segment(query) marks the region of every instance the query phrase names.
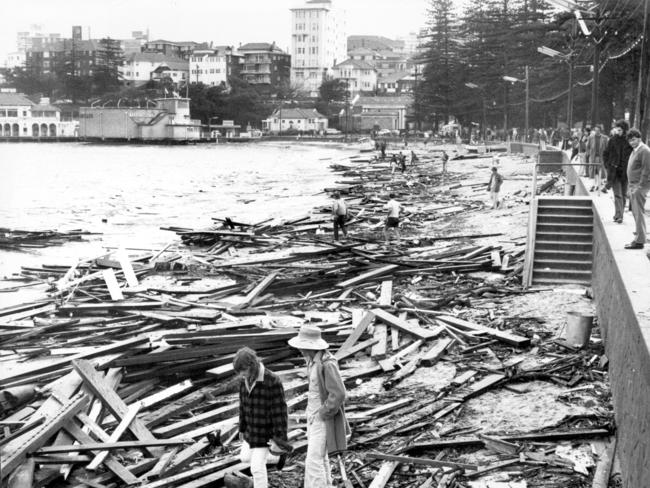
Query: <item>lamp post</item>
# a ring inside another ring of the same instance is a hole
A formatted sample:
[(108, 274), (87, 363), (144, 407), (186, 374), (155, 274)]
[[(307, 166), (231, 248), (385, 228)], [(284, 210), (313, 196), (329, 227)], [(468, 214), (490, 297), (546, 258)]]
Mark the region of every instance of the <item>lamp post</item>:
[(529, 70), (528, 66), (525, 66), (525, 77), (523, 80), (509, 76), (503, 76), (503, 80), (507, 81), (512, 83), (519, 82), (525, 83), (525, 137), (527, 138), (529, 130), (529, 103), (530, 99), (529, 92)]
[(567, 112), (566, 119), (570, 130), (573, 126), (573, 84), (574, 62), (574, 53), (572, 50), (569, 54), (565, 54), (545, 46), (542, 46), (537, 49), (540, 53), (550, 57), (561, 59), (569, 65), (569, 85), (567, 105)]
[(481, 134), (482, 132), (483, 142), (486, 138), (486, 129), (487, 123), (485, 94), (484, 90), (474, 83), (470, 82), (466, 82), (465, 86), (471, 89), (476, 89), (481, 93), (482, 109), (482, 127)]

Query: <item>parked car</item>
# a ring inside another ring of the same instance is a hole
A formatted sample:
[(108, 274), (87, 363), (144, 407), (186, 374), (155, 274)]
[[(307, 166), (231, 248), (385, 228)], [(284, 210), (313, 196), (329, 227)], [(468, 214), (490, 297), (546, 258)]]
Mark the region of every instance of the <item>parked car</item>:
[(332, 128), (329, 128), (325, 130), (325, 134), (328, 135), (338, 135), (342, 133), (340, 130)]
[(378, 137), (379, 136), (390, 136), (391, 134), (391, 130), (387, 129), (382, 129), (377, 132)]

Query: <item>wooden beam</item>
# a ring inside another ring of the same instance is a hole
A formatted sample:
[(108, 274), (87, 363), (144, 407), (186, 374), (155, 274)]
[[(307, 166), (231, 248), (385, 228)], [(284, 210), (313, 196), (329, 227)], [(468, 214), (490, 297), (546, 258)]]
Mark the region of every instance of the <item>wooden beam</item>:
[(389, 265), (378, 268), (376, 268), (368, 272), (362, 274), (356, 277), (336, 284), (335, 286), (342, 288), (346, 288), (351, 286), (355, 286), (366, 281), (373, 280), (378, 277), (389, 273), (395, 270), (400, 267), (397, 265)]
[[(118, 395), (115, 391), (95, 369), (93, 364), (84, 360), (74, 360), (73, 367), (82, 378), (85, 384), (113, 415), (117, 420), (122, 421), (128, 413), (128, 407)], [(144, 423), (135, 417), (130, 424), (129, 429), (137, 439), (146, 443), (156, 440), (152, 433), (148, 430)], [(158, 449), (151, 449), (150, 446), (146, 446), (146, 450), (154, 457), (158, 457), (163, 453)]]
[[(233, 456), (216, 461), (210, 462), (201, 466), (196, 467), (175, 475), (166, 477), (154, 482), (147, 483), (139, 487), (141, 488), (164, 488), (181, 483), (225, 469), (229, 467), (233, 467), (240, 466), (239, 459)], [(244, 469), (240, 467), (236, 469)]]
[(372, 346), (378, 342), (378, 339), (372, 338), (367, 340), (360, 343), (355, 344), (353, 347), (349, 348), (342, 352), (339, 350), (336, 354), (336, 358), (339, 362), (349, 357)]
[(433, 346), (421, 356), (421, 361), (424, 366), (433, 366), (445, 352), (450, 345), (454, 340), (448, 338), (444, 338), (435, 342)]
[(392, 327), (396, 327), (401, 331), (414, 336), (419, 339), (426, 340), (436, 337), (441, 332), (437, 331), (433, 331), (417, 326), (411, 324), (404, 320), (402, 320), (396, 316), (381, 309), (373, 309), (372, 312), (378, 319)]
[(279, 275), (280, 271), (275, 271), (267, 276), (259, 283), (249, 292), (241, 303), (238, 304), (233, 308), (238, 309), (246, 308), (271, 285), (278, 275)]
[[(106, 443), (109, 444), (118, 442), (119, 440), (129, 427), (132, 422), (135, 418), (141, 407), (141, 403), (137, 402), (136, 403), (128, 407), (127, 413), (124, 416), (121, 421), (112, 433)], [(89, 470), (96, 470), (103, 462), (108, 454), (108, 450), (98, 453), (94, 458), (85, 468)]]
[(367, 312), (361, 319), (359, 323), (354, 327), (354, 329), (343, 344), (338, 350), (335, 355), (336, 360), (340, 360), (343, 355), (354, 345), (363, 334), (366, 330), (369, 325), (374, 321), (375, 315), (371, 312)]
[(612, 464), (613, 464), (616, 447), (616, 438), (613, 438), (606, 447), (599, 460), (593, 477), (592, 488), (607, 488), (609, 485), (609, 480), (611, 473)]
[(374, 331), (373, 338), (377, 340), (376, 344), (372, 346), (371, 351), (371, 357), (377, 359), (381, 359), (386, 356), (387, 346), (387, 326), (384, 324), (376, 324), (374, 327)]
[(477, 470), (478, 466), (473, 464), (459, 463), (448, 461), (411, 457), (370, 452), (366, 454), (366, 458), (383, 460), (388, 461), (395, 461), (404, 464), (415, 464), (436, 467), (450, 467), (458, 469)]
[(393, 473), (398, 466), (399, 462), (395, 461), (385, 461), (381, 466), (377, 474), (368, 488), (384, 488), (388, 482)]
[(392, 301), (392, 296), (393, 284), (392, 280), (385, 280), (387, 281), (382, 281), (381, 285), (381, 289), (380, 296), (377, 303), (381, 306), (390, 306)]
[(506, 343), (518, 347), (524, 347), (530, 344), (530, 339), (526, 337), (521, 336), (504, 331), (476, 324), (448, 315), (442, 315), (435, 318), (445, 323), (453, 326), (462, 330), (482, 333)]
[(183, 444), (189, 444), (194, 441), (189, 438), (183, 438), (179, 439), (156, 440), (146, 441), (121, 441), (109, 443), (101, 443), (93, 442), (71, 445), (66, 445), (48, 446), (40, 448), (36, 454), (51, 454), (73, 452), (112, 450), (132, 448), (141, 448), (155, 446), (175, 446)]

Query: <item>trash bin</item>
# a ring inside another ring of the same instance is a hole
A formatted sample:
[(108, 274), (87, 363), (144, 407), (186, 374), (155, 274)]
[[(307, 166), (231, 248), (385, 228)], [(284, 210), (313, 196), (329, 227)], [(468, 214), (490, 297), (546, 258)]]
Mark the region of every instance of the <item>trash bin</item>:
[(593, 315), (575, 311), (571, 311), (567, 313), (566, 340), (570, 345), (582, 348), (588, 344), (594, 319)]

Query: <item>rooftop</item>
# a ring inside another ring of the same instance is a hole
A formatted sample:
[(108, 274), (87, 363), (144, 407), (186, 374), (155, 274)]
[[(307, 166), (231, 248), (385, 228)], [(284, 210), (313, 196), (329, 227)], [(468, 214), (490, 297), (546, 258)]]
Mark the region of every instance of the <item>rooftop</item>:
[(249, 43), (242, 45), (237, 49), (242, 52), (251, 51), (263, 51), (279, 53), (285, 53), (274, 43), (276, 42), (271, 43), (267, 43), (261, 42), (263, 43)]
[(278, 109), (274, 111), (273, 116), (279, 116), (281, 111), (282, 119), (302, 119), (323, 118), (327, 118), (321, 114), (315, 109), (291, 108)]
[(334, 68), (338, 68), (348, 66), (352, 66), (358, 69), (369, 70), (375, 70), (375, 67), (371, 64), (365, 61), (361, 60), (352, 59), (348, 59), (334, 66)]
[(23, 94), (17, 93), (10, 93), (0, 92), (0, 106), (31, 106), (35, 105), (32, 101)]
[[(126, 57), (126, 62), (145, 62), (156, 63), (177, 62), (182, 60), (176, 57), (166, 55), (161, 53), (153, 52), (145, 52), (141, 53), (134, 53)], [(187, 64), (187, 61), (182, 61), (186, 64)]]

